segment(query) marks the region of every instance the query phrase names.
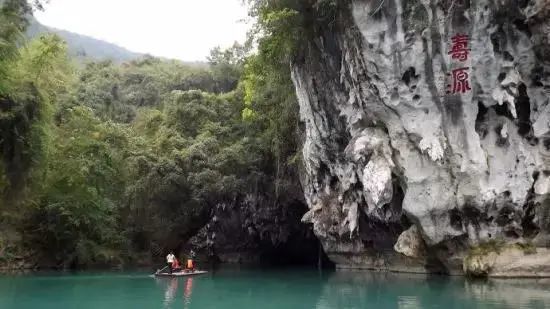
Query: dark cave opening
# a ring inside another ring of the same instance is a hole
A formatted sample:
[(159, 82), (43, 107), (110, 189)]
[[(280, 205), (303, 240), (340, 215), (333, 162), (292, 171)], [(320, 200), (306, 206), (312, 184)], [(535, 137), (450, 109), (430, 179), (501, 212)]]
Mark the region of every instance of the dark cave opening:
[(393, 198), (390, 204), (390, 210), (392, 214), (395, 221), (400, 223), (403, 230), (408, 229), (412, 224), (408, 218), (404, 215), (402, 209), (405, 196), (405, 191), (400, 181), (398, 176), (394, 173), (392, 173)]
[(511, 112), (508, 107), (508, 102), (503, 102), (503, 104), (497, 104), (493, 106), (492, 107), (496, 113), (497, 115), (505, 117), (510, 119), (514, 119)]
[(269, 267), (287, 267), (291, 266), (310, 267), (316, 267), (320, 264), (322, 269), (330, 269), (334, 268), (334, 264), (330, 260), (324, 251), (319, 240), (312, 233), (312, 237), (302, 238), (297, 236), (282, 245), (276, 246), (266, 246), (261, 248), (259, 258), (259, 265)]
[(288, 237), (286, 241), (275, 246), (270, 242), (261, 242), (259, 249), (259, 261), (261, 266), (298, 266), (317, 267), (319, 263), (325, 268), (333, 268), (334, 264), (329, 260), (321, 245), (320, 241), (314, 234), (312, 225), (301, 222), (301, 219), (308, 210), (307, 206), (303, 201), (293, 200), (288, 207), (287, 220), (292, 220), (288, 225), (290, 228)]
[[(536, 236), (539, 232), (540, 228), (537, 223), (537, 206), (541, 206), (536, 202), (536, 197), (533, 186), (528, 192), (527, 201), (523, 207), (523, 215), (521, 223), (521, 227), (523, 232), (523, 236), (528, 238), (532, 238)], [(532, 176), (534, 181), (533, 184), (536, 182), (540, 174), (540, 171), (535, 171)]]
[(460, 212), (457, 208), (453, 208), (450, 212), (449, 217), (450, 215), (450, 223), (452, 228), (458, 231), (462, 231), (463, 229), (463, 223), (462, 216)]
[(320, 263), (324, 269), (334, 267), (323, 250), (318, 239), (314, 234), (312, 225), (301, 222), (302, 217), (309, 210), (304, 200), (298, 197), (294, 198), (285, 197), (276, 202), (265, 196), (258, 196), (252, 199), (238, 200), (231, 205), (216, 208), (211, 214), (211, 219), (204, 227), (186, 246), (186, 250), (193, 248), (197, 253), (198, 260), (209, 263), (213, 266), (221, 264), (229, 264), (244, 265), (248, 267), (288, 267), (292, 266), (309, 267), (317, 267)]
[(527, 89), (525, 84), (521, 83), (518, 87), (519, 95), (515, 103), (515, 107), (517, 112), (518, 120), (517, 118), (518, 126), (518, 134), (524, 137), (532, 131), (532, 124), (530, 118), (531, 111), (530, 104), (530, 100), (527, 94)]
[(403, 75), (401, 80), (408, 86), (410, 86), (410, 84), (413, 79), (415, 80), (419, 78), (419, 75), (416, 75), (416, 69), (413, 67), (409, 67), (405, 72)]
[[(475, 129), (481, 139), (483, 139), (487, 136), (489, 128), (489, 120), (488, 122), (489, 110), (492, 109), (499, 116), (505, 117), (515, 122), (518, 128), (518, 134), (528, 140), (531, 145), (535, 145), (539, 143), (539, 140), (533, 136), (533, 132), (532, 123), (530, 118), (531, 112), (530, 100), (528, 96), (525, 84), (521, 83), (518, 87), (518, 96), (515, 101), (514, 106), (517, 114), (517, 118), (514, 118), (509, 108), (509, 103), (505, 102), (488, 107), (486, 107), (480, 100), (478, 103), (478, 111), (475, 122)], [(501, 131), (503, 127), (503, 124), (498, 124), (493, 128), (497, 137), (497, 145), (504, 148), (508, 143), (506, 137), (501, 136)], [(505, 78), (505, 74), (502, 72), (498, 79)]]
[(478, 134), (480, 137), (480, 139), (484, 139), (488, 133), (488, 129), (486, 119), (488, 111), (488, 107), (487, 109), (484, 104), (480, 101), (478, 101), (478, 111), (475, 122), (475, 130)]
[(525, 19), (518, 19), (520, 18), (513, 20), (513, 23), (518, 30), (525, 33), (527, 36), (531, 37), (532, 35), (531, 31)]
[(389, 203), (380, 208), (377, 216), (369, 216), (361, 211), (359, 214), (359, 236), (364, 245), (369, 248), (380, 251), (393, 251), (393, 247), (399, 236), (406, 230), (412, 226), (412, 223), (403, 212), (402, 207), (405, 195), (405, 190), (396, 174), (392, 173), (393, 197)]

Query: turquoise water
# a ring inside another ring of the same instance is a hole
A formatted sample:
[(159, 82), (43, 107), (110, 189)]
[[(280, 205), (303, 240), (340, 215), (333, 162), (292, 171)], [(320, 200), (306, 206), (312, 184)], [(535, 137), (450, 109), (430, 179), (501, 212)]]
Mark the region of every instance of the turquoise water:
[(313, 308), (317, 309), (340, 308), (344, 309), (365, 308), (550, 308), (550, 280), (494, 280), (486, 282), (472, 282), (456, 277), (430, 277), (412, 275), (364, 272), (322, 272), (295, 269), (289, 270), (250, 270), (226, 269), (197, 277), (173, 279), (156, 279), (149, 277), (147, 273), (95, 273), (0, 276), (0, 309), (46, 309), (75, 308), (79, 309), (104, 308), (131, 309), (138, 308), (215, 308), (262, 309)]

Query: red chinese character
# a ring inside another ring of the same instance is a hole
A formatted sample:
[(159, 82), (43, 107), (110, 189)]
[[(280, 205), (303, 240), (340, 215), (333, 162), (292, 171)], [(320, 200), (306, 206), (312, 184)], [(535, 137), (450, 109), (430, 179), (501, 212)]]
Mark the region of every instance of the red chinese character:
[(452, 59), (456, 59), (462, 62), (467, 60), (468, 58), (470, 49), (468, 49), (468, 39), (469, 39), (468, 35), (461, 34), (457, 34), (451, 38), (452, 42), (451, 52), (450, 50), (447, 54), (452, 55)]
[(452, 85), (447, 85), (450, 89), (450, 93), (454, 94), (459, 93), (464, 93), (470, 90), (471, 90), (469, 83), (469, 72), (468, 74), (469, 67), (463, 67), (465, 68), (460, 68), (452, 70)]

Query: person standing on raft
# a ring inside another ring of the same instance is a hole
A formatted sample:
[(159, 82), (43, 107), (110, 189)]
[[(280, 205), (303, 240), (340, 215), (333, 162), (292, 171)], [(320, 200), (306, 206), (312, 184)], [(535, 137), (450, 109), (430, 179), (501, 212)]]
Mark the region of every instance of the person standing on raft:
[(169, 271), (170, 275), (172, 273), (174, 260), (176, 259), (172, 251), (170, 251), (170, 252), (166, 257), (167, 267)]

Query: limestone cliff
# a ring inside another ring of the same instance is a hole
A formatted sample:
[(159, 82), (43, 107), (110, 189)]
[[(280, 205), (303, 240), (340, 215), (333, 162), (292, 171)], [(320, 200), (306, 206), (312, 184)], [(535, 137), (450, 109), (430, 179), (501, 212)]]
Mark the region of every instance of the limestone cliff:
[(301, 54), (292, 63), (292, 75), (297, 93), (304, 130), (303, 155), (305, 170), (303, 185), (309, 210), (302, 220), (312, 224), (329, 257), (340, 267), (389, 269), (411, 271), (462, 272), (464, 257), (474, 248), (494, 240), (540, 247), (550, 247), (550, 3), (546, 0), (351, 0), (338, 2), (333, 20), (318, 22), (311, 11), (313, 34)]

